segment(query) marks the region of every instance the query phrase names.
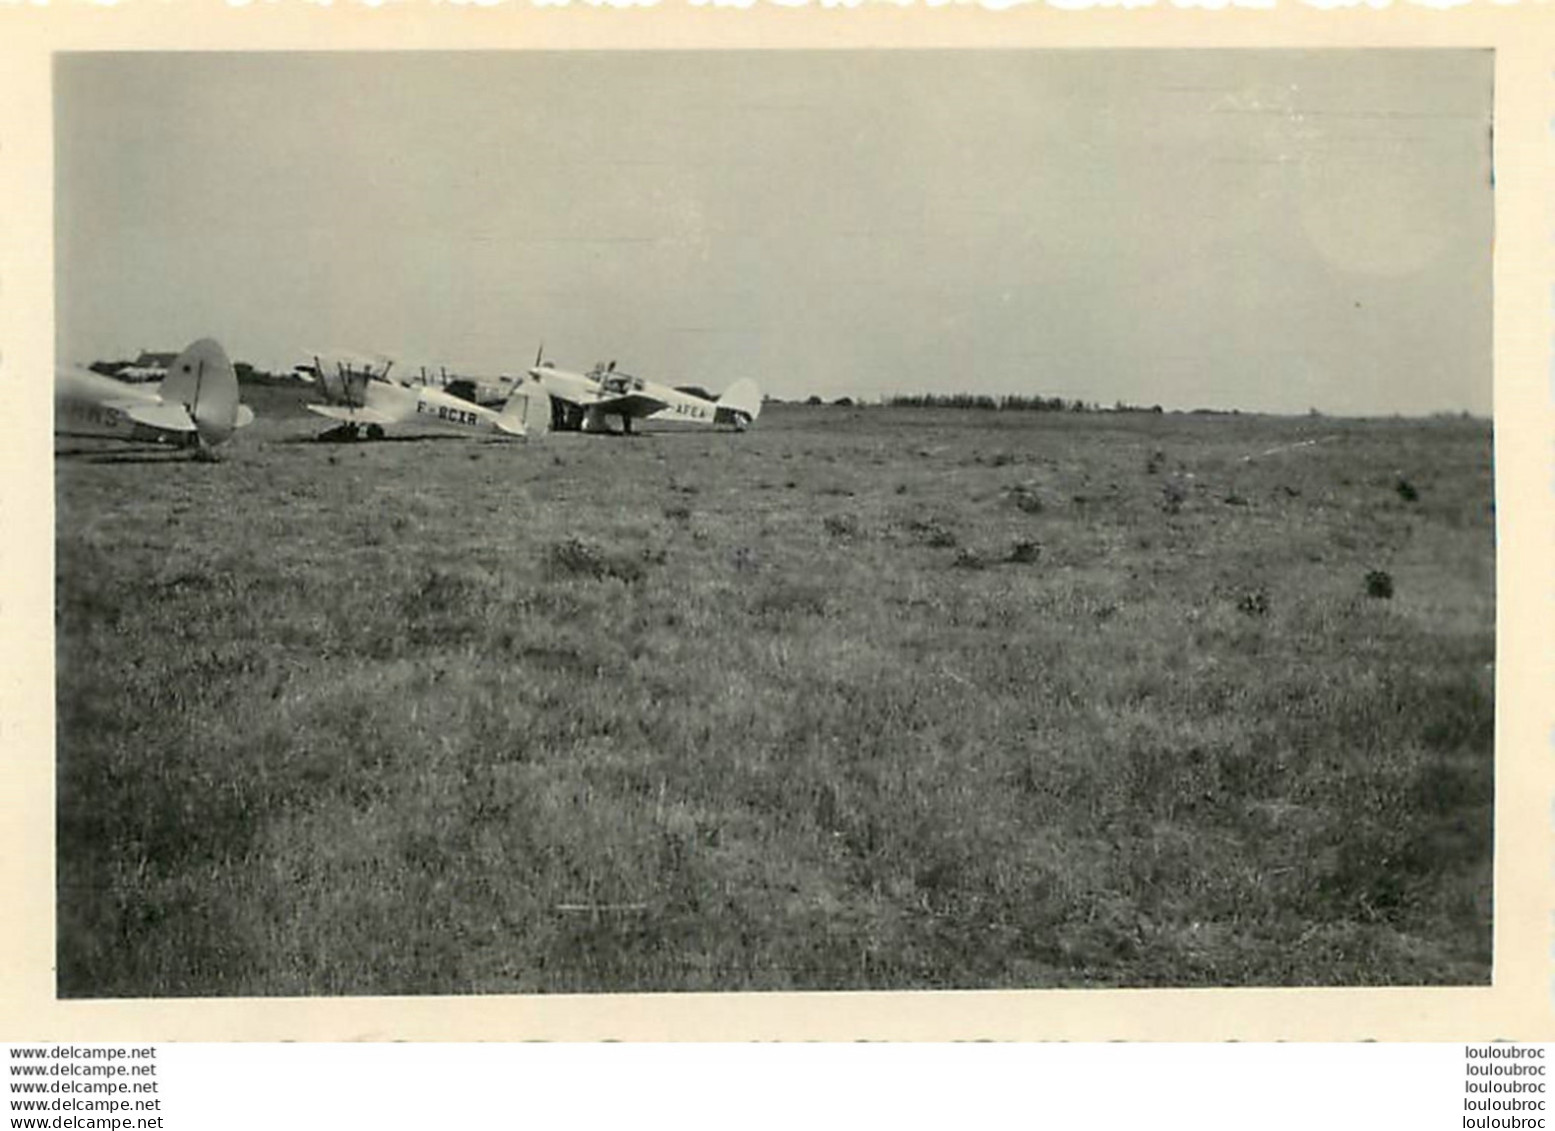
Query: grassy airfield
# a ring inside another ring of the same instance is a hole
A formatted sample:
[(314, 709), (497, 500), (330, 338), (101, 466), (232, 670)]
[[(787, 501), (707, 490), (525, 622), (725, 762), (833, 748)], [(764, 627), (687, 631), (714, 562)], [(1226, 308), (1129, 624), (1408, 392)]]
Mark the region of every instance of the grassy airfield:
[(107, 450), (58, 457), (58, 982), (62, 996), (381, 994), (615, 991), (1489, 983), (1495, 581), (1490, 426), (1486, 423), (772, 407), (748, 435), (693, 430), (623, 439), (559, 434), (531, 444), (434, 438), (329, 446), (288, 390), (254, 390), (259, 420), (210, 464)]

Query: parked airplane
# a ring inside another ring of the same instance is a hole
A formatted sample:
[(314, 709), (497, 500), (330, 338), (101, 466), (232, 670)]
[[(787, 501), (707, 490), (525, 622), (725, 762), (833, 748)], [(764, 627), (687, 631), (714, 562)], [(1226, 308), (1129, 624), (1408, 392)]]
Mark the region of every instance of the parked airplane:
[(617, 371), (614, 362), (595, 366), (587, 375), (560, 370), (543, 358), (543, 350), (527, 373), (557, 402), (553, 426), (570, 430), (610, 431), (609, 418), (619, 418), (624, 432), (631, 433), (634, 420), (675, 421), (702, 424), (727, 424), (742, 432), (760, 415), (762, 397), (756, 383), (746, 378), (734, 382), (716, 399)]
[(56, 402), (55, 428), (56, 434), (145, 442), (169, 442), (206, 449), (217, 446), (254, 419), (253, 411), (240, 403), (240, 392), (235, 370), (222, 347), (211, 339), (200, 339), (179, 354), (156, 387), (126, 383), (86, 369), (63, 367), (56, 370), (55, 398)]
[(385, 426), (409, 424), (522, 436), (546, 432), (550, 422), (549, 400), (525, 385), (517, 386), (499, 411), (477, 404), (431, 385), (398, 383), (389, 379), (392, 361), (334, 352), (326, 356), (315, 355), (312, 364), (295, 367), (298, 372), (314, 382), (327, 403), (305, 405), (310, 411), (339, 423), (320, 437), (332, 439), (382, 438)]

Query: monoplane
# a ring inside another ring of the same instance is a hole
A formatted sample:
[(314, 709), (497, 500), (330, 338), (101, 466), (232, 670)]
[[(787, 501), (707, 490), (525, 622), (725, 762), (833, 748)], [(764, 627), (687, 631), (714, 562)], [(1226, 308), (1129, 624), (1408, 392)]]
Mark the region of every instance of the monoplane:
[(759, 387), (750, 379), (738, 379), (717, 398), (621, 372), (614, 362), (600, 364), (583, 374), (562, 370), (543, 358), (543, 350), (527, 373), (554, 401), (553, 428), (590, 432), (611, 431), (610, 419), (620, 420), (622, 431), (631, 433), (634, 420), (675, 421), (692, 424), (727, 425), (742, 432), (759, 416), (762, 403)]

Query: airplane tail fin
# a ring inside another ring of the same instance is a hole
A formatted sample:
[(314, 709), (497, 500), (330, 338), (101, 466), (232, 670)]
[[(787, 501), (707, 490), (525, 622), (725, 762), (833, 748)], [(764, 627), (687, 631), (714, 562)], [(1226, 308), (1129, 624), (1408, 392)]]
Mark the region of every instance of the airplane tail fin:
[(548, 432), (551, 422), (551, 412), (550, 397), (537, 381), (521, 383), (515, 386), (498, 415), (496, 425), (502, 431), (511, 435), (526, 436), (538, 436)]
[(224, 349), (213, 339), (201, 339), (188, 346), (173, 362), (159, 387), (159, 393), (165, 403), (182, 405), (186, 408), (202, 443), (211, 446), (224, 442), (234, 431), (252, 420), (253, 413), (240, 403), (240, 392), (235, 370)]
[(718, 410), (715, 422), (732, 424), (741, 431), (759, 416), (762, 405), (762, 398), (758, 385), (752, 380), (745, 378), (732, 383), (717, 400)]

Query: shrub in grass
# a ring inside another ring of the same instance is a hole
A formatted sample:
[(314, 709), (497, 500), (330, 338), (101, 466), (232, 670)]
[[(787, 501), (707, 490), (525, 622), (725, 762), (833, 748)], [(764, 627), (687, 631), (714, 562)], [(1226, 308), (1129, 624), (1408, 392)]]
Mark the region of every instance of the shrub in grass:
[(1417, 502), (1419, 497), (1418, 490), (1405, 478), (1401, 476), (1396, 481), (1395, 489), (1399, 496), (1406, 502)]
[(852, 515), (828, 515), (823, 521), (824, 529), (832, 536), (838, 538), (851, 538), (857, 536), (859, 529), (857, 521)]
[(445, 613), (466, 607), (475, 597), (479, 588), (474, 580), (442, 569), (434, 568), (429, 570), (421, 580), (405, 592), (403, 603), (407, 611), (417, 609), (434, 613)]
[(490, 597), (486, 587), (478, 579), (439, 568), (431, 568), (419, 579), (400, 590), (398, 619), (378, 624), (369, 636), (368, 650), (377, 656), (395, 655), (402, 647), (453, 643), (472, 639), (480, 635), (484, 627), (484, 609), (490, 604)]
[(959, 540), (955, 532), (937, 522), (925, 520), (914, 520), (909, 523), (907, 528), (917, 541), (934, 548), (951, 548), (957, 545)]
[(1045, 510), (1045, 504), (1041, 496), (1033, 486), (1026, 484), (1019, 484), (1009, 489), (1007, 493), (1012, 503), (1022, 512), (1030, 514), (1039, 514)]
[(1390, 599), (1394, 594), (1394, 582), (1390, 572), (1379, 570), (1374, 570), (1367, 573), (1365, 581), (1367, 595), (1372, 598), (1383, 599)]
[(639, 558), (607, 550), (585, 540), (574, 537), (552, 545), (547, 553), (547, 565), (553, 576), (590, 578), (596, 580), (615, 579), (630, 583), (641, 580), (646, 572), (644, 562)]
[(1015, 543), (1007, 559), (1010, 563), (1027, 564), (1035, 562), (1039, 559), (1041, 547), (1035, 541), (1023, 540)]
[(825, 586), (816, 582), (795, 579), (776, 581), (760, 590), (755, 596), (752, 605), (753, 611), (763, 617), (780, 621), (793, 616), (822, 616), (827, 610), (828, 593)]
[(1267, 591), (1263, 587), (1243, 593), (1237, 600), (1237, 609), (1244, 614), (1251, 616), (1265, 616), (1270, 610), (1270, 603)]

